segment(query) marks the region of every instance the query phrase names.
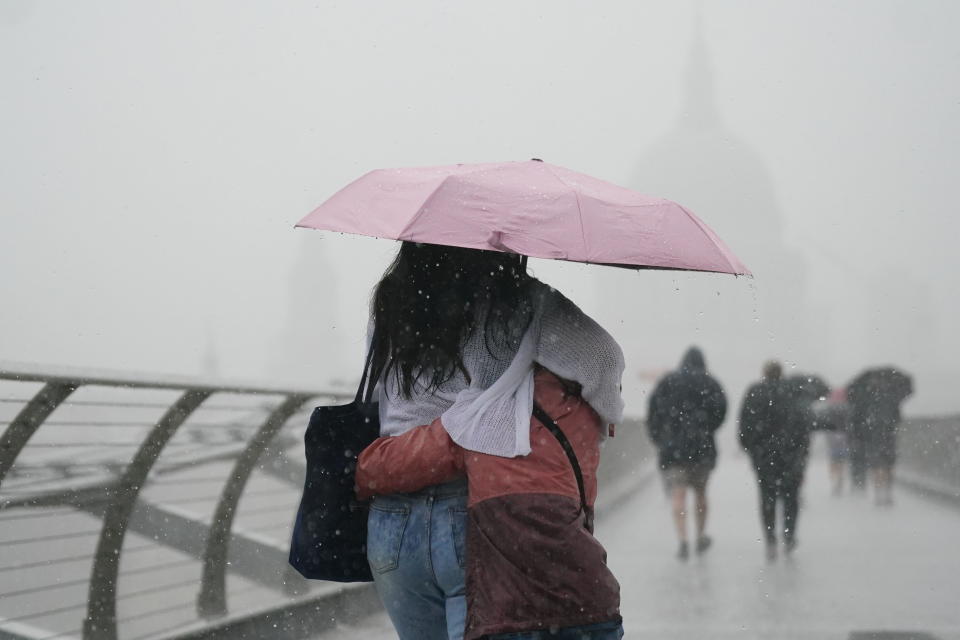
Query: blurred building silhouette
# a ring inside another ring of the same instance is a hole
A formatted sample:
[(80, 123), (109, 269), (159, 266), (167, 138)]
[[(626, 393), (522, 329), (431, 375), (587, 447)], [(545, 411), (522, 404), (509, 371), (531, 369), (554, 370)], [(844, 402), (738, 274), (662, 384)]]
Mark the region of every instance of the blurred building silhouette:
[[(624, 346), (628, 353), (628, 366), (637, 371), (629, 352), (645, 354), (641, 369), (674, 361), (683, 348), (694, 342), (703, 346), (715, 372), (734, 376), (733, 389), (745, 385), (762, 361), (774, 353), (790, 361), (798, 354), (812, 355), (816, 345), (809, 332), (805, 263), (799, 251), (786, 243), (772, 180), (759, 155), (725, 126), (717, 105), (714, 74), (698, 17), (685, 71), (685, 93), (675, 127), (642, 151), (631, 188), (681, 202), (704, 219), (755, 274), (755, 282), (712, 274), (677, 274), (669, 285), (672, 292), (663, 285), (663, 274), (656, 278), (643, 276), (641, 284), (630, 287), (638, 292), (625, 317), (637, 326)], [(616, 285), (601, 278), (598, 287), (611, 299), (624, 300)]]

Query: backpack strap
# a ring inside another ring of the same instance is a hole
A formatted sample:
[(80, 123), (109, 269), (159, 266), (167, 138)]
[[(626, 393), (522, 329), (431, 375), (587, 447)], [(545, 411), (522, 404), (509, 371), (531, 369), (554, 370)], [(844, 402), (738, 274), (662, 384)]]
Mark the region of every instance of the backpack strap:
[(584, 525), (589, 531), (593, 532), (593, 518), (587, 504), (582, 471), (576, 454), (566, 435), (540, 405), (535, 401), (533, 405), (533, 415), (538, 420), (553, 434), (566, 454), (574, 471), (580, 495), (580, 510), (586, 516)]

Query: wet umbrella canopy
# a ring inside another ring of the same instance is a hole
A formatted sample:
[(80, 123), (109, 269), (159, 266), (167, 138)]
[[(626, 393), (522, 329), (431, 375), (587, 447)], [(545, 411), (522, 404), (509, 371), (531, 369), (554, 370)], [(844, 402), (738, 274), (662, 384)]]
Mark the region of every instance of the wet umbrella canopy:
[(517, 253), (528, 256), (636, 268), (672, 269), (750, 275), (749, 270), (702, 220), (676, 202), (649, 196), (539, 160), (532, 161), (375, 170), (345, 187), (300, 221), (296, 226), (417, 242)]
[(892, 367), (876, 367), (863, 372), (851, 381), (848, 387), (848, 398), (853, 402), (866, 405), (872, 403), (881, 402), (899, 404), (913, 393), (912, 378), (904, 372)]
[(789, 387), (794, 396), (812, 402), (828, 396), (830, 392), (830, 388), (823, 379), (816, 375), (798, 374), (785, 379)]

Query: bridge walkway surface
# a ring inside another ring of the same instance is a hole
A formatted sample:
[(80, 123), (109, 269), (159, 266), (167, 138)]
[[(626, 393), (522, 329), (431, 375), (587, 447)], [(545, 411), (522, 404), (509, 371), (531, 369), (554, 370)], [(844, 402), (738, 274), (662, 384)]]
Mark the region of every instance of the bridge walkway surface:
[[(304, 477), (303, 431), (313, 405), (343, 403), (351, 394), (335, 390), (299, 390), (260, 385), (0, 363), (0, 640), (201, 640), (395, 637), (371, 586), (302, 580), (286, 563), (290, 532)], [(899, 433), (903, 485), (923, 494), (900, 491), (894, 508), (875, 508), (867, 496), (830, 496), (822, 453), (810, 462), (796, 555), (767, 564), (761, 544), (753, 474), (727, 428), (720, 436), (724, 456), (711, 483), (712, 505), (710, 532), (717, 542), (707, 555), (684, 563), (677, 561), (667, 502), (652, 466), (653, 455), (640, 420), (628, 420), (604, 449), (596, 527), (621, 586), (627, 638), (750, 638), (885, 640), (960, 640), (960, 415), (909, 419)]]
[[(712, 501), (709, 528), (715, 544), (705, 555), (682, 562), (676, 558), (668, 504), (659, 481), (645, 483), (644, 488), (618, 502), (598, 523), (597, 534), (608, 549), (610, 564), (621, 582), (626, 638), (641, 640), (733, 639), (806, 640), (960, 640), (960, 511), (900, 488), (893, 508), (877, 508), (868, 495), (831, 496), (824, 457), (813, 457), (808, 470), (798, 531), (799, 546), (794, 555), (767, 562), (761, 542), (753, 474), (745, 457), (736, 453), (722, 457), (709, 487)], [(344, 625), (320, 637), (327, 640), (363, 637), (372, 640), (396, 638), (384, 613), (379, 613), (354, 626)]]

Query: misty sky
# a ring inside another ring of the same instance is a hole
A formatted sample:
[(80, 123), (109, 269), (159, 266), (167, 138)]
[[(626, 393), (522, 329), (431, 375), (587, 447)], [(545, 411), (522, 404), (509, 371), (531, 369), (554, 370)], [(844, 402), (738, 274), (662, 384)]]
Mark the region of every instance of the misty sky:
[(292, 229), (294, 223), (348, 181), (377, 167), (539, 158), (688, 205), (719, 233), (756, 273), (756, 280), (698, 274), (650, 273), (532, 261), (535, 271), (605, 323), (626, 348), (628, 413), (639, 414), (651, 378), (677, 364), (686, 345), (703, 344), (711, 368), (737, 393), (769, 356), (841, 384), (865, 365), (895, 363), (915, 374), (917, 390), (908, 412), (956, 412), (960, 343), (955, 185), (960, 163), (960, 3), (869, 0), (838, 2), (410, 2), (44, 2), (4, 0), (0, 4), (0, 302), (0, 361), (243, 378), (313, 388), (359, 375), (367, 297), (397, 245), (392, 242)]

